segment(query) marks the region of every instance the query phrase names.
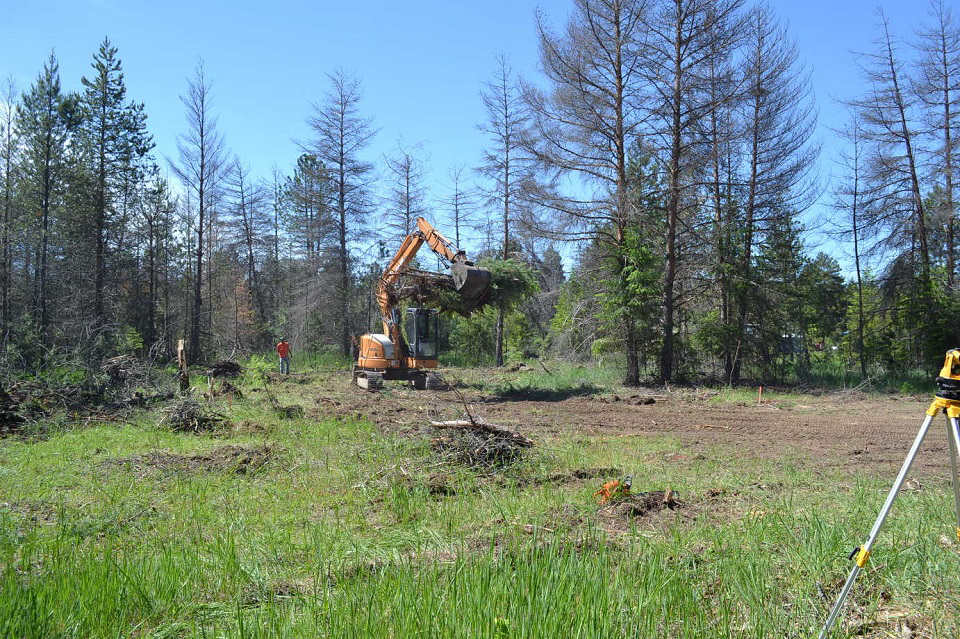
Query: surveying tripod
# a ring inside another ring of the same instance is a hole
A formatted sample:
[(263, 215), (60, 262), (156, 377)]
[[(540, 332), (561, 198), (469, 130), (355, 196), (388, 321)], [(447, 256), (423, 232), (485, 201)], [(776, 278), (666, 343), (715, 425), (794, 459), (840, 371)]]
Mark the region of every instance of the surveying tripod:
[(958, 474), (958, 456), (960, 452), (960, 391), (960, 350), (953, 349), (947, 352), (944, 364), (936, 381), (938, 389), (904, 462), (865, 543), (850, 554), (850, 559), (855, 560), (855, 564), (819, 635), (819, 639), (826, 639), (861, 569), (866, 565), (874, 543), (885, 520), (890, 511), (935, 416), (941, 412), (945, 413), (947, 420), (947, 437), (951, 460), (952, 480), (957, 521), (956, 531), (958, 542), (960, 542), (960, 478)]

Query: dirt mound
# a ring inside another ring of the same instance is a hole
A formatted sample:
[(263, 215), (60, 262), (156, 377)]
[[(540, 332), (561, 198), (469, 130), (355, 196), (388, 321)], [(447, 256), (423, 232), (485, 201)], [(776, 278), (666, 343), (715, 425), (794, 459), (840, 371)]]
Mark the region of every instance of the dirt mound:
[(250, 448), (232, 445), (215, 448), (207, 452), (193, 455), (181, 455), (163, 451), (153, 451), (139, 455), (105, 461), (103, 467), (123, 467), (132, 470), (139, 478), (157, 474), (166, 475), (185, 473), (224, 472), (239, 474), (254, 474), (276, 455), (276, 451), (268, 446)]
[(656, 403), (656, 399), (655, 396), (635, 394), (628, 397), (622, 398), (618, 394), (614, 394), (608, 397), (603, 397), (599, 400), (608, 403), (623, 403), (636, 406), (647, 405), (651, 405)]
[(221, 379), (217, 384), (212, 384), (209, 393), (210, 398), (219, 397), (226, 397), (230, 399), (241, 400), (243, 399), (243, 392), (233, 384), (225, 379)]
[(566, 483), (579, 480), (590, 479), (605, 477), (619, 477), (623, 475), (622, 469), (611, 467), (598, 467), (594, 468), (581, 468), (562, 473), (555, 473), (543, 479), (540, 483)]
[(678, 499), (676, 493), (668, 489), (664, 491), (655, 491), (634, 493), (627, 495), (621, 495), (600, 507), (598, 511), (598, 516), (612, 527), (620, 531), (625, 530), (631, 523), (655, 514), (665, 510), (676, 510), (684, 507), (684, 503)]
[(225, 360), (214, 363), (208, 372), (208, 376), (220, 378), (235, 378), (242, 374), (244, 370), (242, 366), (234, 362)]
[(433, 448), (440, 453), (460, 463), (473, 467), (500, 467), (508, 465), (519, 459), (527, 449), (533, 447), (533, 442), (521, 434), (479, 421), (451, 421), (447, 422), (431, 422), (431, 426), (440, 432), (431, 441)]
[(214, 411), (200, 401), (187, 397), (163, 409), (164, 415), (158, 425), (165, 425), (176, 432), (191, 432), (196, 433), (212, 431), (217, 429), (226, 423), (226, 417)]

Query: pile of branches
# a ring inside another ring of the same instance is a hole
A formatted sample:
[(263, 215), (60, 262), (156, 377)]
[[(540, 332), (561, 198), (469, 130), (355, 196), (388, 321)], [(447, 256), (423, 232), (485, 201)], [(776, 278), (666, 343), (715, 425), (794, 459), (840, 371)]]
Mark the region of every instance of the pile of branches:
[(175, 396), (168, 379), (158, 373), (151, 361), (140, 359), (131, 355), (121, 355), (103, 360), (100, 366), (100, 375), (94, 377), (97, 390), (97, 397), (95, 401), (88, 401), (87, 409), (98, 406), (108, 411), (121, 411), (131, 408), (144, 408), (155, 403), (167, 401)]
[(60, 411), (80, 412), (104, 403), (104, 393), (102, 388), (89, 382), (63, 382), (42, 378), (33, 378), (16, 382), (7, 388), (10, 405), (15, 406), (18, 413), (28, 420), (38, 419)]
[(100, 367), (100, 371), (105, 374), (110, 385), (115, 386), (143, 383), (149, 379), (149, 365), (133, 356), (129, 355), (121, 355), (103, 360)]
[(19, 413), (19, 406), (7, 392), (0, 388), (0, 437), (19, 431), (25, 421), (24, 417)]
[(157, 426), (165, 425), (173, 431), (197, 433), (213, 431), (221, 427), (227, 421), (225, 416), (213, 410), (206, 404), (191, 397), (186, 397), (162, 409), (163, 416)]
[(244, 370), (243, 367), (235, 362), (227, 360), (223, 360), (215, 363), (208, 372), (209, 377), (222, 378), (235, 378), (242, 374)]
[(431, 422), (431, 426), (440, 431), (431, 441), (433, 448), (441, 454), (467, 466), (476, 467), (501, 467), (506, 466), (520, 459), (528, 448), (533, 447), (533, 442), (522, 434), (471, 418), (472, 419), (438, 422)]
[(221, 379), (219, 383), (211, 383), (209, 391), (205, 395), (209, 400), (217, 397), (226, 397), (230, 399), (242, 400), (244, 396), (240, 389), (226, 379)]

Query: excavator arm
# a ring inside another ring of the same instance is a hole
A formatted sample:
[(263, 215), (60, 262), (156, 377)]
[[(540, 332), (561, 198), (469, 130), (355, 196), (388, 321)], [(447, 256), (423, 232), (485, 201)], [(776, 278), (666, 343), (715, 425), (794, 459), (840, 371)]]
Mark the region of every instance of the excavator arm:
[(458, 249), (426, 220), (422, 216), (416, 219), (417, 229), (407, 236), (381, 276), (377, 288), (377, 298), (381, 313), (384, 332), (398, 348), (402, 343), (399, 322), (395, 310), (395, 302), (393, 292), (399, 279), (407, 270), (420, 249), (425, 243), (443, 260), (449, 264), (454, 282), (455, 289), (464, 297), (474, 298), (483, 295), (489, 287), (490, 277), (489, 271), (474, 267), (463, 251)]

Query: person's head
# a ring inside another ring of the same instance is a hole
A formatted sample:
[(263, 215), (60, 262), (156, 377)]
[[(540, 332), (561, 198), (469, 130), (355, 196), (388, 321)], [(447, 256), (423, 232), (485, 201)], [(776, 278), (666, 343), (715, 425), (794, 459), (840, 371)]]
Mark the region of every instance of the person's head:
[(282, 342), (282, 343), (287, 341), (288, 340), (284, 337), (281, 337), (280, 341)]

